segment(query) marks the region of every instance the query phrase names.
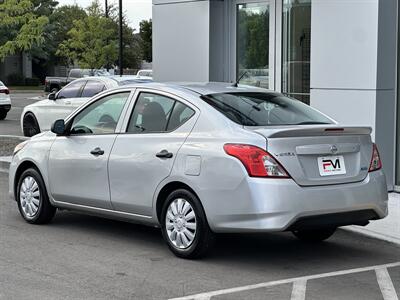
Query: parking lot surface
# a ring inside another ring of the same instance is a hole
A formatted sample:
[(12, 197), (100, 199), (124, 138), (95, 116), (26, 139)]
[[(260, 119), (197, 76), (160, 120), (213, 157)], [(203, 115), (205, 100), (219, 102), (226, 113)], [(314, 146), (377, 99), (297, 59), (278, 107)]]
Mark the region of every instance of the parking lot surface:
[(16, 135), (21, 136), (23, 135), (21, 131), (20, 122), (20, 118), (24, 107), (35, 102), (44, 98), (44, 93), (40, 91), (36, 92), (23, 92), (23, 93), (15, 91), (11, 91), (11, 96), (12, 108), (8, 114), (5, 120), (0, 120), (0, 135)]
[(193, 295), (187, 299), (380, 299), (394, 299), (394, 293), (400, 294), (400, 248), (392, 244), (341, 230), (328, 242), (315, 245), (299, 242), (290, 233), (257, 235), (225, 235), (219, 237), (216, 247), (206, 259), (191, 261), (179, 259), (171, 254), (162, 240), (161, 233), (158, 229), (63, 211), (57, 213), (53, 223), (43, 226), (36, 226), (25, 223), (19, 215), (16, 203), (8, 199), (7, 190), (8, 176), (0, 172), (0, 299), (170, 299)]

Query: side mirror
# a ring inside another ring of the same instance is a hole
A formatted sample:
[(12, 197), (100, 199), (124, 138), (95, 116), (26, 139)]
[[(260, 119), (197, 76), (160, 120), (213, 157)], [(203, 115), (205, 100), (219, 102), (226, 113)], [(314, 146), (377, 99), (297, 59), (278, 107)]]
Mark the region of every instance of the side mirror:
[(58, 119), (60, 120), (57, 120), (52, 124), (51, 129), (52, 132), (58, 135), (63, 135), (65, 132), (65, 123), (63, 119)]
[(56, 100), (56, 94), (58, 94), (54, 91), (52, 92), (48, 95), (48, 99), (50, 100), (54, 100), (52, 101)]

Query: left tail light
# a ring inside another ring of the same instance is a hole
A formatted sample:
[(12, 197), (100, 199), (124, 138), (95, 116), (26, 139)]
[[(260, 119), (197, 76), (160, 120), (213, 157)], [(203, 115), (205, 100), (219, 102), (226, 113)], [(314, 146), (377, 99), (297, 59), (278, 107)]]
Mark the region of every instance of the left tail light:
[(5, 93), (7, 96), (9, 93), (9, 89), (2, 89), (1, 88), (0, 93)]
[(373, 147), (373, 149), (372, 156), (369, 169), (369, 172), (371, 172), (379, 170), (382, 168), (382, 164), (377, 146), (374, 142)]
[(280, 163), (267, 152), (260, 148), (255, 146), (242, 144), (225, 144), (224, 149), (227, 154), (236, 158), (240, 160), (245, 167), (250, 177), (255, 177), (278, 178), (290, 178), (289, 174), (286, 171)]

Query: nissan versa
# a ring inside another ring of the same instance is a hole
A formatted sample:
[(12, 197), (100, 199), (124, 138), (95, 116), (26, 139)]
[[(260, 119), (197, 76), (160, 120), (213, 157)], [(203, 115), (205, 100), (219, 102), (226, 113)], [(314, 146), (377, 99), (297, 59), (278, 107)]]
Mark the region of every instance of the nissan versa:
[(42, 133), (16, 147), (10, 169), (10, 194), (16, 199), (22, 217), (29, 223), (40, 224), (51, 222), (57, 208), (73, 210), (161, 227), (165, 241), (175, 255), (185, 258), (194, 258), (205, 254), (212, 244), (216, 233), (258, 233), (289, 231), (302, 240), (321, 241), (330, 237), (340, 225), (366, 225), (369, 221), (384, 218), (388, 212), (386, 183), (377, 147), (371, 142), (371, 128), (341, 126), (329, 117), (298, 101), (264, 89), (220, 83), (194, 84), (150, 84), (126, 86), (103, 92), (79, 108), (64, 120), (57, 120), (52, 127), (52, 132)]

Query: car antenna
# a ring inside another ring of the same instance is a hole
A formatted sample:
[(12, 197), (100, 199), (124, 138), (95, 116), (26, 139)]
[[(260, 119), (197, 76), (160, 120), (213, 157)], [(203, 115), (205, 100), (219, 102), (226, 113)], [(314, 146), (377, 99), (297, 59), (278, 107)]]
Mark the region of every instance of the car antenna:
[(242, 74), (232, 86), (233, 87), (238, 87), (239, 83), (240, 83), (241, 79), (243, 79), (244, 76), (247, 75), (248, 71), (244, 71)]

